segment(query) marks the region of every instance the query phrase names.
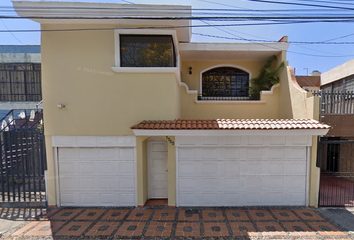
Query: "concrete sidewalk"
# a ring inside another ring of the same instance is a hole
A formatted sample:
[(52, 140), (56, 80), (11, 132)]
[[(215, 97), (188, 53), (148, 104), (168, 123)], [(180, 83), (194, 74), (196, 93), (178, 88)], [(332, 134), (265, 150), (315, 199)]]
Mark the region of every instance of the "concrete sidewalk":
[[(40, 209), (21, 209), (1, 208), (0, 229), (3, 239), (86, 239), (129, 239), (133, 238), (142, 239), (162, 238), (164, 239), (193, 237), (198, 239), (203, 238), (213, 239), (218, 238), (231, 238), (264, 239), (272, 238), (291, 239), (305, 238), (318, 239), (354, 239), (352, 225), (345, 225), (350, 229), (345, 229), (329, 218), (354, 222), (351, 220), (349, 211), (345, 212), (338, 210), (325, 209), (293, 208), (183, 208), (171, 209), (164, 207), (147, 207), (143, 208), (66, 208)], [(337, 218), (337, 210), (342, 217)]]

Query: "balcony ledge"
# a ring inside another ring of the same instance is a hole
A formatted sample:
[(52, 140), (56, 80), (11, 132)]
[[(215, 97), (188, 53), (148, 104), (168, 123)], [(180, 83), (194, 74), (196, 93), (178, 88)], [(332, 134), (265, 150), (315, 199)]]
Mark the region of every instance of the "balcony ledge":
[(195, 103), (198, 104), (265, 104), (266, 102), (266, 100), (248, 100), (244, 101), (240, 100), (228, 101), (206, 100), (195, 100)]

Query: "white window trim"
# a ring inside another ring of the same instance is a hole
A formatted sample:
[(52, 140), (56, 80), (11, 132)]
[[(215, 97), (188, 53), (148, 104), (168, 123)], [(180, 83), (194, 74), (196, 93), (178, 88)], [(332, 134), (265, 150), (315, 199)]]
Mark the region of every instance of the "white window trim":
[[(200, 78), (199, 95), (202, 95), (202, 77), (203, 73), (207, 71), (215, 68), (224, 67), (230, 67), (239, 69), (244, 71), (248, 73), (249, 75), (249, 86), (251, 86), (251, 81), (250, 81), (252, 78), (252, 72), (248, 69), (242, 66), (233, 64), (217, 64), (204, 69), (200, 72)], [(218, 102), (220, 102), (219, 100)]]
[[(115, 66), (111, 68), (114, 72), (129, 73), (161, 73), (176, 72), (180, 72), (180, 58), (178, 46), (178, 40), (177, 35), (175, 30), (151, 29), (114, 29), (115, 55)], [(175, 51), (176, 61), (176, 67), (120, 67), (120, 35), (171, 35), (172, 37)]]
[(238, 100), (236, 99), (232, 101), (220, 100), (219, 101), (213, 100), (195, 100), (195, 103), (198, 104), (265, 104), (266, 102), (266, 100)]

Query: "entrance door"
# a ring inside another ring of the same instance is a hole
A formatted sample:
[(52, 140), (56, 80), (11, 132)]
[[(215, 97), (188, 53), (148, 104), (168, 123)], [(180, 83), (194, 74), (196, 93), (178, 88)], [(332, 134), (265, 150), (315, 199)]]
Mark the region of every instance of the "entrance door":
[(168, 198), (168, 176), (167, 153), (167, 142), (160, 138), (149, 138), (147, 144), (148, 169), (148, 198), (151, 199), (164, 198)]

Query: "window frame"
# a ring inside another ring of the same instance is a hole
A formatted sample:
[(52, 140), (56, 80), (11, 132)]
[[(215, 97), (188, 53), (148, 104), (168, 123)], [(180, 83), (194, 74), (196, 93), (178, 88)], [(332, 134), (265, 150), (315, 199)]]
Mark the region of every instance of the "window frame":
[[(249, 83), (249, 87), (251, 87), (252, 72), (248, 69), (244, 67), (238, 65), (230, 64), (217, 64), (219, 65), (214, 65), (202, 70), (200, 73), (200, 79), (199, 92), (198, 96), (202, 96), (203, 92), (203, 86), (202, 88), (203, 82), (203, 73), (216, 68), (229, 67), (239, 69), (247, 73), (248, 73), (249, 79), (248, 78)], [(212, 96), (204, 96), (206, 97), (201, 97), (205, 99), (212, 98), (212, 99), (216, 98), (220, 98), (220, 99), (224, 98), (237, 100), (238, 99), (244, 99), (248, 97), (234, 96), (236, 97), (229, 96), (231, 97), (224, 97), (220, 96), (216, 97)]]
[[(178, 46), (178, 41), (177, 36), (175, 30), (147, 29), (115, 29), (114, 32), (115, 38), (114, 36), (115, 48), (115, 66), (111, 69), (116, 72), (137, 73), (137, 72), (144, 73), (167, 73), (172, 72), (177, 75), (179, 73), (180, 65), (180, 56)], [(175, 54), (176, 67), (121, 67), (120, 40), (120, 35), (152, 35), (150, 36), (157, 35), (171, 35), (174, 48)]]
[[(120, 46), (120, 67), (124, 67), (122, 65), (123, 52), (121, 51), (122, 47), (122, 38), (125, 37), (135, 37), (142, 38), (146, 37), (158, 39), (156, 38), (163, 38), (168, 39), (170, 40), (172, 45), (170, 49), (170, 50), (172, 53), (172, 55), (170, 59), (168, 60), (171, 60), (171, 65), (173, 66), (167, 66), (170, 67), (176, 67), (176, 57), (174, 43), (172, 35), (154, 35), (128, 34), (120, 34), (119, 36)], [(151, 68), (150, 66), (138, 66), (140, 67)], [(132, 66), (132, 67), (137, 68), (136, 66)], [(164, 66), (163, 66), (164, 68), (166, 67)], [(159, 67), (161, 66), (156, 66)]]

